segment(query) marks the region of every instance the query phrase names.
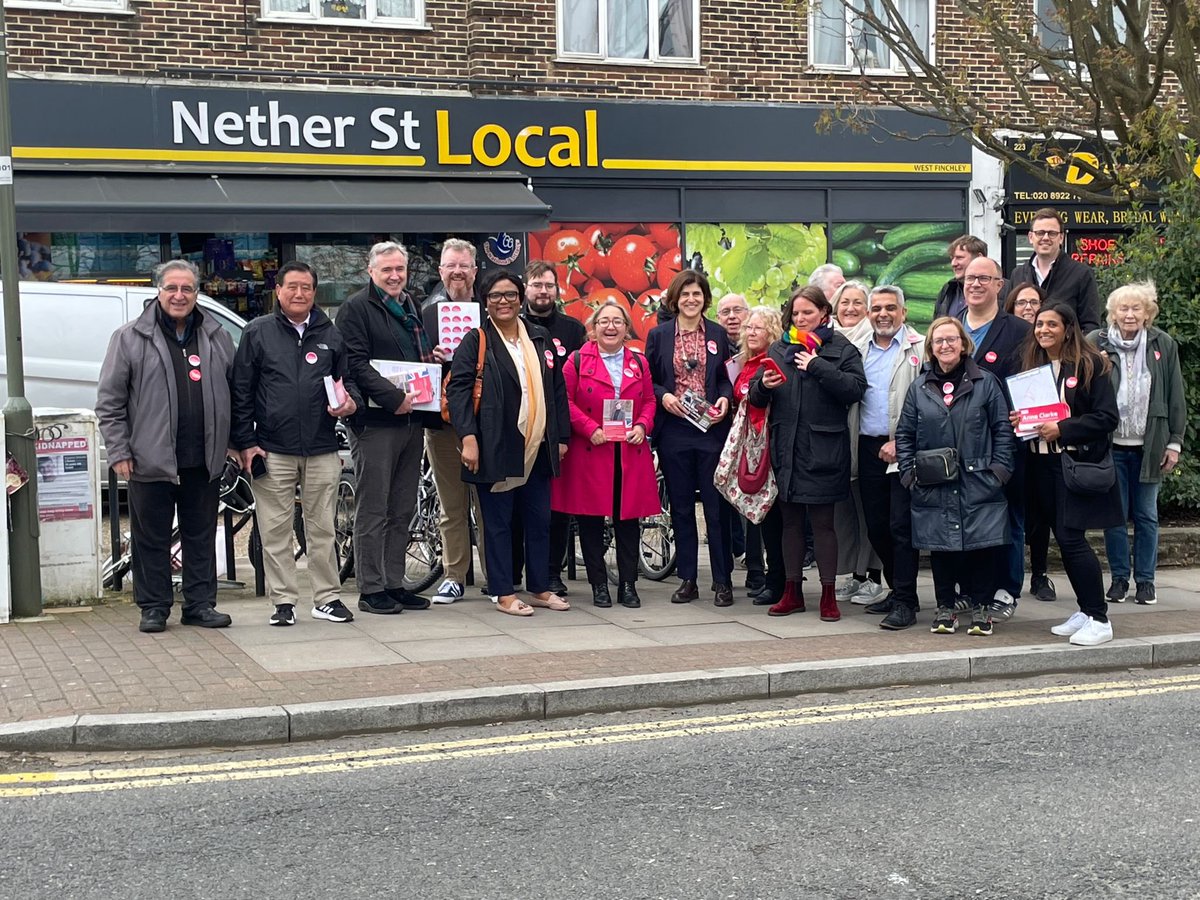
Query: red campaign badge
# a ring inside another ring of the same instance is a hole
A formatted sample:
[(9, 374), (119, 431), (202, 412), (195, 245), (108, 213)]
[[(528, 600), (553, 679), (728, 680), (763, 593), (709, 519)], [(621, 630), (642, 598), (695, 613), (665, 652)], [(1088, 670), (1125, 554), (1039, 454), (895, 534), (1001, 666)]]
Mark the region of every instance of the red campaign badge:
[(556, 342), (557, 352), (558, 356), (562, 357), (566, 355), (566, 351), (564, 347)]
[(1071, 376), (1066, 379), (1065, 383), (1067, 388), (1074, 388), (1078, 385), (1078, 380), (1075, 376)]
[(954, 389), (954, 385), (950, 382), (945, 382), (942, 386), (943, 394), (949, 394), (953, 393)]
[(305, 361), (310, 365), (315, 364), (318, 360), (318, 355), (314, 352), (308, 352), (305, 357)]
[(910, 364), (915, 367), (919, 365), (919, 361), (918, 356), (914, 355), (910, 357)]
[(997, 361), (998, 357), (995, 351), (990, 351), (985, 354), (985, 360), (990, 363), (993, 363)]
[(1160, 360), (1161, 358), (1161, 351), (1156, 350), (1155, 352), (1154, 350), (1154, 356), (1156, 360)]
[(711, 340), (707, 342), (707, 349), (710, 354), (717, 354), (717, 346), (715, 341)]
[(561, 342), (559, 338), (555, 337), (552, 337), (552, 341), (553, 343), (556, 347), (561, 346)]
[(949, 407), (954, 401), (954, 397), (951, 393), (944, 396), (944, 403)]
[(544, 351), (544, 355), (546, 360), (547, 366), (552, 369), (554, 366), (554, 356), (552, 352), (548, 349)]
[(748, 394), (748, 384), (743, 384), (739, 390), (739, 394), (744, 397)]
[(199, 382), (202, 377), (201, 371), (198, 369), (191, 369), (188, 374), (191, 380), (195, 382)]
[(196, 367), (200, 366), (201, 361), (199, 355), (193, 354), (188, 357), (188, 362), (191, 366)]
[(626, 367), (623, 371), (623, 375), (628, 378), (634, 377), (634, 373), (631, 368)]

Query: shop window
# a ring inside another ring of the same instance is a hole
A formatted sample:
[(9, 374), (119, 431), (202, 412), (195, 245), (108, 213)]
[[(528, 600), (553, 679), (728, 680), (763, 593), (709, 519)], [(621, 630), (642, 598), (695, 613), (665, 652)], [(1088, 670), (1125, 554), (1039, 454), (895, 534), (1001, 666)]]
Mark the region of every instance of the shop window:
[(424, 25), (424, 0), (263, 0), (263, 18), (290, 21), (317, 21), (332, 24), (359, 24), (402, 27)]
[[(780, 308), (787, 300), (795, 286), (806, 283), (811, 272), (827, 260), (826, 230), (821, 224), (777, 223), (689, 223), (686, 231), (688, 259), (694, 260), (697, 256), (709, 280), (715, 300), (729, 293), (743, 294), (750, 306), (765, 305)], [(708, 315), (715, 317), (715, 302)]]
[[(1035, 26), (1035, 35), (1040, 46), (1049, 53), (1070, 55), (1072, 48), (1072, 41), (1069, 22), (1064, 20), (1060, 7), (1062, 0), (1034, 0)], [(1112, 12), (1114, 33), (1117, 41), (1124, 42), (1127, 31), (1127, 23), (1122, 13), (1113, 5), (1104, 4)], [(1070, 68), (1075, 64), (1072, 58), (1063, 58), (1050, 61), (1055, 65), (1064, 68)], [(1097, 41), (1103, 44), (1108, 42), (1093, 27), (1093, 33)]]
[(571, 59), (667, 64), (699, 62), (699, 0), (558, 0), (558, 52), (561, 57)]
[(124, 12), (128, 10), (127, 0), (4, 0), (4, 6), (14, 8), (65, 9), (82, 12), (89, 11), (102, 13), (107, 12)]
[[(905, 71), (904, 60), (889, 47), (877, 30), (864, 20), (863, 12), (867, 10), (879, 21), (888, 22), (890, 13), (882, 0), (816, 0), (810, 5), (809, 46), (810, 65), (818, 68), (881, 72)], [(895, 0), (894, 6), (903, 21), (896, 26), (907, 28), (927, 59), (933, 60), (935, 9), (933, 0)]]
[(93, 233), (71, 232), (66, 233), (24, 232), (18, 234), (18, 258), (20, 278), (24, 280), (54, 280), (114, 277), (148, 276), (161, 259), (160, 233)]

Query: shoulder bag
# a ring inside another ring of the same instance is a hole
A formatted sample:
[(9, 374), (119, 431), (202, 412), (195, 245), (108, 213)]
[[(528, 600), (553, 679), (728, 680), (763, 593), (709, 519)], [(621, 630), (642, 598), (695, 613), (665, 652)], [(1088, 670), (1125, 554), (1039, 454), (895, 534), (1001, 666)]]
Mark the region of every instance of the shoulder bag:
[(1088, 495), (1106, 495), (1115, 483), (1115, 468), (1110, 446), (1106, 448), (1103, 456), (1098, 462), (1086, 462), (1075, 459), (1068, 450), (1064, 449), (1060, 455), (1064, 482), (1067, 490), (1073, 493)]

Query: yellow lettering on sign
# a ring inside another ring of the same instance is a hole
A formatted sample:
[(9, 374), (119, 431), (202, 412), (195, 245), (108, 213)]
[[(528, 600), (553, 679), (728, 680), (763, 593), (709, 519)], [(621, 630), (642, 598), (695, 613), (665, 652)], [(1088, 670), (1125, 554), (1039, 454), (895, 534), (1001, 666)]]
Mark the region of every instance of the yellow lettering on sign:
[(545, 156), (534, 156), (529, 153), (527, 146), (528, 141), (531, 137), (544, 135), (545, 131), (541, 126), (529, 125), (519, 131), (515, 139), (515, 154), (518, 160), (526, 166), (539, 168), (545, 166), (546, 162)]
[(586, 152), (586, 165), (590, 167), (599, 166), (597, 118), (597, 110), (585, 110), (584, 114), (585, 124)]
[(438, 163), (442, 165), (469, 165), (472, 157), (468, 154), (455, 154), (450, 152), (450, 140), (449, 111), (439, 109), (436, 113), (437, 129)]
[[(498, 125), (488, 124), (477, 129), (472, 140), (472, 149), (476, 159), (481, 163), (488, 166), (499, 166), (508, 161), (512, 151), (512, 143), (509, 134)], [(487, 152), (486, 139), (490, 136), (494, 136), (497, 140), (498, 150), (494, 155)]]
[(1065, 179), (1067, 183), (1083, 186), (1091, 183), (1095, 177), (1092, 173), (1084, 171), (1076, 164), (1076, 160), (1081, 160), (1095, 169), (1099, 169), (1099, 160), (1096, 155), (1084, 152), (1072, 153), (1071, 162)]
[(549, 132), (550, 136), (560, 136), (566, 139), (553, 145), (549, 150), (549, 157), (551, 165), (558, 167), (577, 167), (581, 165), (580, 150), (580, 135), (575, 129), (565, 126), (555, 126), (550, 128)]
[(1193, 173), (1200, 179), (1200, 157), (1197, 157), (1196, 162), (1193, 167)]

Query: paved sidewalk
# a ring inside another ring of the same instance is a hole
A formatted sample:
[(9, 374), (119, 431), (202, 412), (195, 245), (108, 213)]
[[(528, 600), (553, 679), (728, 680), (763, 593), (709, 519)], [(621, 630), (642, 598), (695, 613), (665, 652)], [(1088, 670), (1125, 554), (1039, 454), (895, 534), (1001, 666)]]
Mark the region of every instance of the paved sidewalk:
[[(1065, 574), (1053, 575), (1061, 598), (1053, 604), (1024, 598), (1016, 616), (988, 638), (931, 635), (932, 589), (926, 576), (920, 584), (924, 605), (916, 627), (900, 633), (879, 630), (879, 619), (846, 602), (839, 623), (821, 623), (816, 615), (815, 588), (808, 588), (809, 613), (770, 619), (763, 607), (753, 607), (738, 584), (735, 606), (718, 610), (708, 598), (683, 606), (668, 603), (676, 582), (640, 582), (641, 610), (593, 608), (586, 583), (572, 582), (570, 612), (539, 610), (530, 619), (504, 616), (474, 587), (460, 603), (386, 617), (359, 613), (348, 626), (314, 620), (300, 607), (296, 627), (268, 627), (269, 604), (247, 592), (221, 592), (220, 608), (235, 619), (230, 629), (208, 630), (178, 625), (178, 605), (165, 634), (148, 635), (137, 632), (138, 613), (126, 595), (112, 595), (107, 605), (80, 610), (53, 610), (41, 620), (0, 626), (0, 746), (17, 746), (50, 718), (234, 710), (244, 719), (256, 708), (282, 711), (285, 729), (239, 733), (233, 725), (180, 738), (92, 738), (91, 745), (214, 743), (297, 738), (294, 726), (289, 732), (284, 707), (333, 701), (341, 717), (329, 733), (387, 727), (388, 721), (354, 717), (354, 709), (380, 705), (358, 701), (455, 691), (454, 699), (513, 694), (500, 688), (574, 684), (681, 684), (704, 680), (703, 674), (731, 668), (756, 672), (847, 668), (841, 661), (899, 666), (891, 676), (874, 672), (871, 683), (954, 680), (959, 669), (940, 670), (933, 662), (959, 659), (973, 677), (1004, 671), (1012, 673), (1200, 662), (1200, 569), (1164, 569), (1158, 574), (1159, 604), (1147, 607), (1128, 603), (1109, 607), (1118, 641), (1099, 649), (1073, 648), (1047, 630), (1076, 609)], [(646, 707), (693, 700), (701, 695), (648, 690), (631, 694), (630, 705)], [(462, 721), (486, 719), (492, 713), (474, 706), (457, 717)], [(68, 745), (85, 746), (78, 728), (70, 724)], [(344, 597), (352, 609), (357, 595), (351, 582)], [(1007, 668), (978, 662), (1005, 658)], [(456, 719), (452, 710), (439, 713), (447, 722)], [(593, 708), (614, 708), (611, 697)], [(208, 720), (192, 714), (176, 721)], [(861, 686), (849, 679), (834, 686)]]

